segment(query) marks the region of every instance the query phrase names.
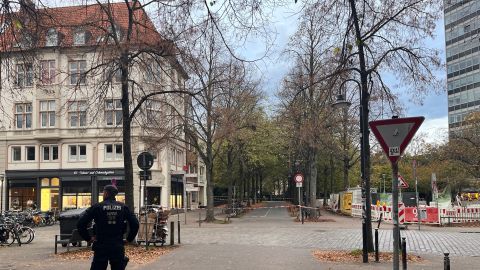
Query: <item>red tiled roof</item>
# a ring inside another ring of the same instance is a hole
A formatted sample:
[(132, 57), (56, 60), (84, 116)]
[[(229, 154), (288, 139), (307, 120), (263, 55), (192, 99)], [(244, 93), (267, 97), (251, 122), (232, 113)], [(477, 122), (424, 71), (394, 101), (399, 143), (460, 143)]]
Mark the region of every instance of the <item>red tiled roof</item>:
[(127, 31), (129, 24), (129, 8), (125, 2), (118, 2), (120, 3), (96, 4), (90, 5), (35, 9), (35, 12), (30, 12), (22, 11), (2, 17), (2, 21), (7, 23), (13, 31), (4, 31), (0, 41), (3, 43), (0, 50), (5, 51), (14, 50), (16, 44), (25, 33), (36, 36), (35, 48), (44, 47), (46, 34), (49, 29), (53, 28), (57, 30), (59, 34), (58, 39), (59, 43), (58, 46), (63, 47), (75, 46), (73, 43), (73, 36), (76, 31), (85, 31), (87, 38), (85, 45), (90, 45), (108, 44), (102, 37), (107, 36), (113, 22), (116, 28), (118, 27), (121, 34), (121, 43), (141, 46), (156, 47), (168, 43), (163, 40), (143, 8), (139, 7), (139, 3), (133, 8), (133, 3), (129, 3), (130, 7), (133, 11), (132, 30), (129, 43), (126, 41)]

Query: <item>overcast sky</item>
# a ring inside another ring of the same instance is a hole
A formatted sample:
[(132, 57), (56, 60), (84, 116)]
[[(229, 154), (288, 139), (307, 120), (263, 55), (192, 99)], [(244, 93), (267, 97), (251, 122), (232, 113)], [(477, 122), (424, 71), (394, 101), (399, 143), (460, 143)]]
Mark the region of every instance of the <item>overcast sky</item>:
[[(424, 135), (427, 142), (434, 142), (439, 143), (447, 139), (448, 135), (448, 112), (446, 86), (444, 89), (440, 89), (427, 95), (422, 102), (412, 102), (409, 95), (399, 95), (406, 111), (406, 116), (423, 116), (426, 118), (418, 134)], [(277, 36), (274, 51), (270, 58), (258, 64), (260, 69), (264, 70), (264, 76), (266, 83), (266, 90), (269, 100), (268, 104), (275, 104), (275, 93), (279, 87), (281, 80), (288, 70), (291, 60), (284, 57), (278, 57), (279, 53), (285, 49), (289, 37), (295, 32), (298, 18), (291, 10), (283, 9), (278, 9), (274, 14), (274, 26), (271, 27), (276, 30)], [(435, 39), (426, 41), (427, 46), (439, 49), (444, 60), (445, 60), (444, 24), (442, 19), (437, 22), (437, 26)], [(262, 54), (264, 48), (252, 41), (247, 50), (247, 57), (255, 58)], [(437, 75), (443, 79), (446, 77), (446, 70), (441, 70)], [(393, 80), (390, 85), (394, 84)]]

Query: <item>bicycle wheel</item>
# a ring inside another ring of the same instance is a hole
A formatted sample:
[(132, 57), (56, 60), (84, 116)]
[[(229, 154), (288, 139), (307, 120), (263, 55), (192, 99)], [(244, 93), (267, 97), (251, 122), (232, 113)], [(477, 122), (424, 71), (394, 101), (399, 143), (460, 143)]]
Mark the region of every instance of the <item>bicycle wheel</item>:
[(34, 240), (35, 234), (34, 230), (28, 227), (21, 227), (18, 232), (21, 244), (28, 244)]
[(10, 246), (16, 239), (16, 237), (12, 229), (4, 229), (1, 231), (0, 240), (0, 245), (5, 246)]

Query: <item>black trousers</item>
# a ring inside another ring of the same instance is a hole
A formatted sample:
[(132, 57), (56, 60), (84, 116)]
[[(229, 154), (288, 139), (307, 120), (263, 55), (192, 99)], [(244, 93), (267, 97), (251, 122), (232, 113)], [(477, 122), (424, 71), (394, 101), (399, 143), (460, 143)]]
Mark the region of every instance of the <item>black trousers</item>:
[(94, 251), (94, 255), (90, 270), (106, 270), (109, 262), (111, 266), (111, 270), (125, 270), (125, 250), (123, 244), (94, 243), (91, 249)]

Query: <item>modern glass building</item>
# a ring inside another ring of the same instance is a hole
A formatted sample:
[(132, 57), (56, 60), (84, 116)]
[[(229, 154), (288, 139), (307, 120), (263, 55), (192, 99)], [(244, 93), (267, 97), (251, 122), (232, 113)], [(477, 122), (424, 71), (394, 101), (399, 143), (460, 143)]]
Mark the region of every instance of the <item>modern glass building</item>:
[(480, 0), (444, 0), (445, 28), (448, 96), (449, 131), (453, 131), (463, 125), (468, 117), (471, 113), (480, 111)]

